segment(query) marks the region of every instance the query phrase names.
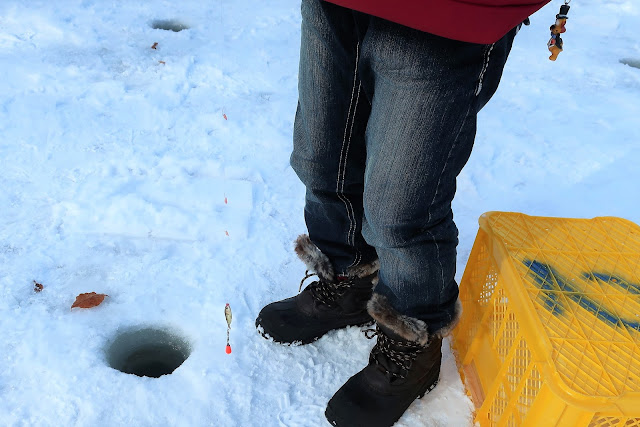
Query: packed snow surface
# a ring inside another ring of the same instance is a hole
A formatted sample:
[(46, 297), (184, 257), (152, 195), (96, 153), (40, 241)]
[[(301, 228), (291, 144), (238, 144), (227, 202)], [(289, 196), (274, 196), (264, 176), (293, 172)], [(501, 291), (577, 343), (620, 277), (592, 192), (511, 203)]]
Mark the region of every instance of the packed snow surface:
[[(264, 304), (295, 294), (305, 268), (292, 251), (292, 240), (305, 230), (303, 216), (304, 190), (288, 163), (296, 99), (300, 25), (299, 2), (287, 0), (248, 1), (1, 0), (0, 15), (0, 426), (322, 426), (326, 401), (352, 375), (365, 365), (372, 344), (357, 327), (332, 333), (312, 345), (285, 347), (263, 339), (254, 329), (254, 319)], [(497, 95), (480, 114), (475, 150), (460, 178), (454, 209), (460, 232), (458, 280), (462, 274), (482, 212), (497, 210), (566, 217), (620, 216), (640, 224), (640, 148), (638, 131), (640, 112), (640, 4), (633, 0), (581, 0), (572, 2), (563, 51), (555, 63), (547, 59), (548, 30), (561, 3), (555, 0), (532, 17), (532, 23), (518, 34)], [(146, 327), (161, 328), (189, 343), (190, 356), (173, 374), (151, 379), (122, 373), (108, 366), (106, 350), (119, 333)], [(471, 426), (473, 405), (466, 396), (447, 341), (440, 386), (410, 407), (398, 426)], [(85, 292), (109, 294), (104, 303), (94, 309), (69, 309), (76, 295)], [(226, 354), (225, 302), (232, 306), (231, 355)], [(34, 280), (43, 285), (42, 293), (33, 292)]]

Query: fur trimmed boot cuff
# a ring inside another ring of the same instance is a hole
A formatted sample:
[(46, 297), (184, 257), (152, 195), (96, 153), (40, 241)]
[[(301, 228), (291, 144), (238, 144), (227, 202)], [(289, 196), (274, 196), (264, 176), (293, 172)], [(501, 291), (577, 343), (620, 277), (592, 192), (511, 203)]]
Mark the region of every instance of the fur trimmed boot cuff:
[(428, 328), (425, 322), (419, 319), (403, 315), (393, 308), (386, 297), (380, 294), (374, 293), (368, 303), (367, 308), (368, 312), (375, 321), (380, 325), (388, 329), (395, 334), (408, 341), (416, 342), (421, 345), (426, 346), (432, 336), (442, 338), (450, 333), (459, 321), (462, 310), (462, 306), (459, 300), (456, 301), (454, 316), (450, 324), (434, 332), (429, 333)]
[[(304, 234), (298, 237), (295, 241), (294, 249), (296, 253), (306, 266), (308, 270), (315, 272), (321, 280), (328, 282), (334, 282), (336, 277), (332, 263), (326, 255), (313, 243), (308, 235)], [(349, 277), (363, 278), (377, 273), (379, 266), (378, 259), (373, 262), (359, 265), (349, 268), (345, 274)], [(372, 282), (375, 286), (376, 279)]]

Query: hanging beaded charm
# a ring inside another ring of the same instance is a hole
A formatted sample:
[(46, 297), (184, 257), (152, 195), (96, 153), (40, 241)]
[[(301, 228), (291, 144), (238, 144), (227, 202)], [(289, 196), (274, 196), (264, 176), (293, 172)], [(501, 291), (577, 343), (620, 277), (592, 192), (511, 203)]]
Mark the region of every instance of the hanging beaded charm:
[(568, 18), (567, 14), (570, 8), (569, 4), (570, 0), (566, 0), (564, 5), (561, 6), (559, 12), (556, 16), (555, 24), (551, 25), (550, 29), (551, 33), (551, 37), (547, 44), (548, 49), (551, 53), (550, 60), (555, 61), (558, 55), (563, 49), (563, 41), (560, 35), (566, 31), (565, 24)]

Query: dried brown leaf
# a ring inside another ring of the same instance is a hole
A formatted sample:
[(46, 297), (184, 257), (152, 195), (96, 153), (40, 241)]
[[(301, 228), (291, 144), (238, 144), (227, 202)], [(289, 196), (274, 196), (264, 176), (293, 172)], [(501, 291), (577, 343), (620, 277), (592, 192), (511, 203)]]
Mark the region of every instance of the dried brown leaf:
[(157, 51), (158, 42), (155, 42), (151, 47), (152, 49), (156, 49)]
[(34, 292), (41, 292), (43, 290), (43, 286), (42, 284), (37, 282), (35, 280), (33, 281), (34, 285)]
[(94, 292), (84, 293), (77, 295), (76, 299), (71, 308), (79, 307), (80, 308), (91, 308), (99, 305), (103, 302), (104, 298), (109, 295), (103, 294), (98, 294)]

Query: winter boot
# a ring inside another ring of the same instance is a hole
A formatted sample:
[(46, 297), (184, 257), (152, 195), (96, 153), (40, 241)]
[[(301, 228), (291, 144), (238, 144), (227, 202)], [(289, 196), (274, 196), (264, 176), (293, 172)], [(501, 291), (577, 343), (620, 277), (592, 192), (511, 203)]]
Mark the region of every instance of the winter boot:
[[(318, 280), (310, 284), (296, 296), (269, 304), (262, 309), (256, 320), (256, 327), (263, 336), (284, 344), (305, 344), (313, 342), (331, 330), (356, 325), (372, 323), (372, 319), (367, 311), (367, 303), (371, 297), (373, 288), (377, 279), (378, 261), (349, 269), (346, 276), (335, 276), (331, 262), (311, 241), (307, 235), (302, 235), (296, 240), (295, 251), (309, 269), (299, 288), (307, 278), (317, 274)], [(307, 274), (310, 269), (316, 274)]]
[[(347, 381), (336, 393), (329, 402), (325, 412), (327, 420), (334, 426), (349, 427), (390, 427), (397, 421), (416, 398), (420, 398), (431, 391), (439, 381), (442, 336), (452, 329), (447, 328), (434, 334), (429, 334), (425, 323), (420, 320), (401, 315), (394, 310), (383, 295), (375, 294), (369, 304), (369, 312), (377, 323), (377, 327), (369, 337), (377, 336), (377, 342), (370, 353), (369, 364), (362, 370)], [(451, 325), (455, 325), (457, 318)]]

